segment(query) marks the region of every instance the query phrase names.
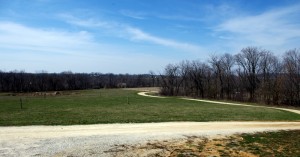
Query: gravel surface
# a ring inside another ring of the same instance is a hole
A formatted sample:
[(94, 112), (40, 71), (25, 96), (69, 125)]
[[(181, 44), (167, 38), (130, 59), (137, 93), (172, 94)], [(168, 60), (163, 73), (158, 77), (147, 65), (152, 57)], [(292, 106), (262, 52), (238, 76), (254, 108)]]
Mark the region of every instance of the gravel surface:
[(110, 124), (88, 125), (60, 126), (34, 126), (12, 127), (0, 127), (0, 156), (4, 157), (19, 156), (113, 156), (114, 152), (110, 151), (113, 148), (124, 144), (129, 145), (133, 145), (147, 142), (155, 140), (165, 140), (185, 138), (187, 136), (214, 136), (227, 135), (237, 133), (248, 133), (260, 131), (281, 130), (300, 129), (300, 122), (170, 122), (166, 123), (152, 123), (130, 124)]

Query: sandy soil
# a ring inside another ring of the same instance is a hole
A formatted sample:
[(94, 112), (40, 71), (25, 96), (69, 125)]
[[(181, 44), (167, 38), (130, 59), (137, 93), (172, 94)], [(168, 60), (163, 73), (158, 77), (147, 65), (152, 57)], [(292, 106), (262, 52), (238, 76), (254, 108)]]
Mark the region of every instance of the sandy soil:
[(208, 137), (235, 134), (236, 133), (247, 133), (261, 131), (279, 130), (296, 129), (300, 129), (300, 122), (171, 122), (167, 123), (153, 123), (131, 124), (110, 124), (88, 125), (60, 126), (35, 126), (13, 127), (0, 127), (0, 156), (115, 156), (116, 152), (112, 149), (117, 146), (142, 144), (156, 140), (161, 141), (175, 139), (183, 139), (187, 136), (204, 136)]

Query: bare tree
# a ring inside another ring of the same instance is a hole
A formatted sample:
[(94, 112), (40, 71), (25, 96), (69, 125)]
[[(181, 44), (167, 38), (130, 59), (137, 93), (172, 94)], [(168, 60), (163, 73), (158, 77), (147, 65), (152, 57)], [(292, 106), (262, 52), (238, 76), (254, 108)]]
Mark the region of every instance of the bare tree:
[(3, 80), (4, 77), (4, 74), (0, 69), (0, 91), (3, 91), (4, 78)]
[(271, 69), (270, 75), (271, 73), (271, 82), (269, 87), (270, 87), (272, 94), (272, 100), (273, 104), (278, 105), (280, 103), (283, 91), (282, 90), (283, 83), (282, 74), (283, 65), (282, 64), (276, 56), (274, 56), (274, 57), (271, 61), (271, 65), (269, 66), (273, 67)]
[(262, 97), (266, 104), (271, 104), (274, 88), (277, 88), (278, 84), (276, 83), (278, 83), (277, 79), (281, 69), (280, 70), (280, 65), (278, 59), (269, 51), (264, 50), (263, 52), (262, 50), (262, 56), (260, 62), (261, 76), (260, 77), (261, 83), (260, 88), (260, 92)]
[(246, 88), (248, 91), (250, 95), (249, 101), (253, 101), (255, 100), (255, 93), (259, 85), (259, 81), (257, 77), (257, 75), (260, 69), (259, 68), (259, 64), (262, 57), (262, 52), (256, 47), (246, 47), (248, 48), (243, 48), (240, 53), (235, 56), (235, 59), (237, 64), (239, 68), (239, 73), (240, 77), (245, 77), (247, 81)]
[(191, 70), (190, 68), (189, 75), (191, 80), (193, 84), (193, 86), (192, 87), (194, 92), (193, 92), (195, 96), (204, 98), (205, 96), (205, 87), (207, 87), (206, 84), (209, 81), (206, 81), (207, 75), (208, 70), (209, 72), (209, 66), (206, 64), (199, 61), (192, 61), (191, 66)]
[(222, 100), (224, 97), (224, 87), (225, 89), (224, 83), (225, 79), (224, 74), (225, 76), (225, 70), (223, 58), (220, 56), (212, 55), (209, 61), (209, 64), (210, 62), (212, 68), (215, 75), (215, 81), (216, 79), (215, 84), (216, 94), (221, 96), (220, 97)]
[(295, 49), (294, 49), (286, 52), (284, 56), (284, 72), (285, 72), (287, 76), (285, 78), (285, 87), (284, 91), (285, 95), (285, 102), (292, 105), (299, 105), (300, 103), (300, 54), (299, 50)]
[(226, 92), (227, 98), (230, 99), (233, 97), (231, 96), (233, 93), (235, 88), (235, 77), (233, 72), (232, 69), (235, 63), (234, 57), (230, 54), (226, 53), (222, 56), (222, 63), (224, 71), (224, 89)]
[(156, 76), (155, 72), (151, 70), (150, 72), (149, 70), (149, 72), (151, 79), (151, 86), (154, 87), (155, 87), (156, 77)]
[(176, 65), (172, 64), (168, 64), (165, 69), (164, 74), (162, 74), (160, 75), (162, 79), (162, 88), (161, 93), (165, 95), (171, 95), (171, 96), (175, 95), (176, 88), (178, 85), (177, 83), (178, 73), (179, 75), (178, 71), (179, 67)]
[(188, 88), (187, 90), (189, 83), (188, 78), (188, 74), (190, 67), (190, 62), (186, 60), (181, 62), (180, 62), (178, 66), (179, 66), (179, 76), (181, 76), (177, 78), (179, 79), (178, 81), (177, 94), (184, 95), (188, 95)]

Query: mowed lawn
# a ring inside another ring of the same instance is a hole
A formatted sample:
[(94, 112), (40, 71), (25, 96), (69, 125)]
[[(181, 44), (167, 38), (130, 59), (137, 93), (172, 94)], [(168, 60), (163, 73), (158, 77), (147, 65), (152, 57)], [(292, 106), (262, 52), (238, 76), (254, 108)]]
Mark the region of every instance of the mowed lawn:
[[(294, 113), (272, 109), (236, 106), (198, 102), (183, 100), (176, 98), (165, 98), (165, 99), (145, 97), (137, 95), (137, 91), (117, 89), (103, 89), (97, 90), (67, 91), (55, 96), (33, 96), (33, 94), (18, 94), (14, 96), (10, 93), (0, 93), (0, 126), (41, 125), (63, 125), (86, 124), (109, 123), (131, 123), (154, 122), (183, 121), (272, 121), (300, 121), (300, 115)], [(23, 105), (23, 109), (20, 108), (20, 98), (22, 98)]]

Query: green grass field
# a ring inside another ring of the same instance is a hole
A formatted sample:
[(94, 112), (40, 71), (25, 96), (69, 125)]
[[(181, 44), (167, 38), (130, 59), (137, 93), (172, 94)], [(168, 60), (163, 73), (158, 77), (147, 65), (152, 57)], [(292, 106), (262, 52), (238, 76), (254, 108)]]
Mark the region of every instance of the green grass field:
[[(14, 96), (10, 93), (0, 93), (0, 126), (41, 125), (62, 125), (85, 124), (110, 123), (131, 123), (154, 122), (181, 121), (300, 121), (300, 115), (293, 113), (272, 109), (248, 107), (234, 106), (181, 100), (177, 98), (168, 98), (162, 99), (145, 97), (137, 95), (137, 91), (117, 89), (103, 89), (99, 90), (68, 91), (56, 96), (32, 96), (32, 94), (18, 94)], [(20, 98), (22, 98), (23, 105), (23, 109), (20, 108)]]

